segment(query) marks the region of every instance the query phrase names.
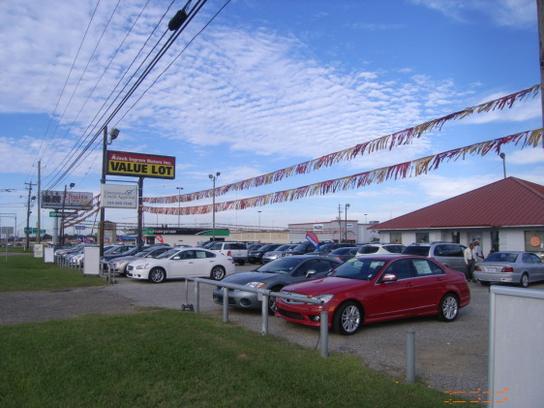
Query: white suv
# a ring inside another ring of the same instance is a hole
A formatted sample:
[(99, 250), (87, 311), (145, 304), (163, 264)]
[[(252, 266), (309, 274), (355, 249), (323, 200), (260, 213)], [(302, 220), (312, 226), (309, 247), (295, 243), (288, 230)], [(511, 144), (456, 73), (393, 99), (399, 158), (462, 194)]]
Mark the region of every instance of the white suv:
[(248, 255), (247, 244), (240, 242), (217, 241), (207, 248), (214, 252), (223, 254), (223, 255), (232, 257), (233, 261), (242, 265), (246, 263), (248, 259)]
[(373, 243), (371, 244), (365, 244), (359, 247), (357, 254), (357, 256), (373, 255), (378, 254), (398, 254), (402, 253), (406, 246), (399, 244), (389, 244)]

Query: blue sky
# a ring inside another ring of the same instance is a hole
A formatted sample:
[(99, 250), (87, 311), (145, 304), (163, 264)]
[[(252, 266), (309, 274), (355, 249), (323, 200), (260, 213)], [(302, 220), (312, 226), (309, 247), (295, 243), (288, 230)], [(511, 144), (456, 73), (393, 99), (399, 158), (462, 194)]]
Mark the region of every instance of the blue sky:
[[(146, 180), (144, 195), (174, 195), (178, 185), (188, 192), (210, 188), (209, 172), (220, 171), (219, 185), (254, 176), (350, 146), (539, 83), (536, 7), (534, 0), (484, 0), (294, 1), (234, 0), (122, 121), (113, 121), (122, 132), (111, 148), (176, 156), (178, 165), (176, 181)], [(35, 161), (43, 159), (46, 188), (52, 180), (51, 174), (72, 148), (169, 3), (151, 0), (98, 87), (84, 106), (85, 101), (145, 0), (123, 0), (77, 89), (76, 84), (116, 3), (112, 0), (102, 0), (55, 116), (53, 109), (96, 1), (45, 1), (38, 9), (32, 1), (8, 1), (0, 3), (0, 68), (0, 162), (0, 189), (15, 188), (13, 193), (0, 192), (0, 212), (17, 212), (21, 221), (25, 215), (23, 182), (36, 179)], [(501, 159), (494, 155), (446, 164), (427, 176), (385, 183), (357, 190), (260, 208), (262, 225), (281, 226), (291, 222), (322, 221), (334, 218), (338, 204), (350, 203), (353, 218), (382, 221), (502, 178)], [(380, 152), (320, 171), (291, 178), (275, 184), (221, 197), (226, 200), (281, 190), (409, 160), (456, 147), (542, 126), (539, 97), (511, 109), (446, 124), (443, 131), (426, 135), (413, 144), (388, 152)], [(544, 184), (544, 155), (542, 149), (516, 149), (506, 148), (508, 174)], [(100, 155), (96, 149), (54, 188), (62, 189), (65, 183), (76, 182), (76, 190), (99, 192)], [(224, 2), (211, 0), (154, 71), (158, 73)], [(257, 224), (258, 209), (218, 213), (217, 222)], [(137, 219), (134, 211), (108, 210), (108, 219), (131, 222)], [(209, 216), (182, 216), (182, 223), (209, 222)], [(159, 216), (159, 222), (177, 222), (177, 217)], [(155, 223), (158, 217), (148, 214), (145, 221)], [(184, 3), (177, 0), (172, 11)]]

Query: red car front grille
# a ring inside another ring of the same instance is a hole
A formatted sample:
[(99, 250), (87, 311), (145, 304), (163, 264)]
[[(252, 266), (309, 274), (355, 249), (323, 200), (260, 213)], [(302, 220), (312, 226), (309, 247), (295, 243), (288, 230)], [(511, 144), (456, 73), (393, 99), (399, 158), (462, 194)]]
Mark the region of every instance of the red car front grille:
[(295, 319), (298, 320), (304, 320), (304, 317), (299, 313), (288, 311), (284, 309), (278, 307), (277, 312), (280, 314), (289, 318)]

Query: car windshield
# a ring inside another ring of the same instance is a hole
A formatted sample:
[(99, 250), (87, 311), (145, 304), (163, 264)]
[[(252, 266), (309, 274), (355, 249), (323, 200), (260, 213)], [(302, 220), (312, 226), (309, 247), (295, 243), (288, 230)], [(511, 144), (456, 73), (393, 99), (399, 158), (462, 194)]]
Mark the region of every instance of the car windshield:
[(280, 245), (268, 244), (270, 245), (265, 245), (258, 249), (259, 252), (264, 252), (271, 251), (277, 248)]
[(302, 259), (290, 257), (285, 257), (269, 263), (264, 265), (260, 267), (256, 270), (257, 272), (268, 273), (289, 273), (299, 265)]
[(178, 252), (179, 252), (179, 249), (175, 249), (175, 248), (167, 251), (156, 257), (156, 259), (161, 259), (168, 258), (171, 256), (172, 256)]
[(276, 251), (284, 251), (290, 248), (290, 245), (281, 245), (280, 247), (276, 248)]
[(331, 255), (343, 255), (348, 254), (353, 250), (357, 248), (347, 247), (343, 247), (345, 248), (339, 248), (331, 252)]
[(488, 256), (485, 260), (485, 262), (503, 262), (512, 263), (516, 262), (518, 255), (517, 253), (500, 252), (496, 252), (488, 255)]
[(424, 256), (428, 256), (430, 247), (426, 246), (409, 246), (404, 249), (402, 253), (404, 254), (411, 255)]
[(384, 260), (357, 258), (353, 258), (335, 269), (334, 276), (337, 277), (361, 280), (369, 280), (373, 278), (385, 264)]
[(156, 249), (154, 248), (149, 248), (142, 250), (134, 255), (136, 257), (144, 257)]
[(306, 250), (307, 246), (307, 243), (301, 243), (297, 245), (293, 248), (293, 251), (297, 252), (302, 251), (302, 252)]

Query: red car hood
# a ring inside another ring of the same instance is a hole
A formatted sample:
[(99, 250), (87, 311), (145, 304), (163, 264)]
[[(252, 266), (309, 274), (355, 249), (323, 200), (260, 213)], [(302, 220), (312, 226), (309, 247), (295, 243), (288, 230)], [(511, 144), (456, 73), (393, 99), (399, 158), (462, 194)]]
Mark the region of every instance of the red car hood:
[(333, 277), (327, 277), (325, 278), (287, 286), (281, 289), (284, 291), (311, 296), (315, 296), (323, 294), (337, 294), (341, 292), (365, 287), (369, 285), (369, 281), (353, 279)]

